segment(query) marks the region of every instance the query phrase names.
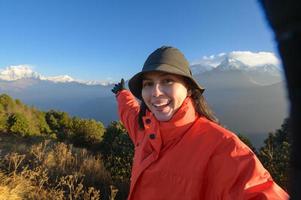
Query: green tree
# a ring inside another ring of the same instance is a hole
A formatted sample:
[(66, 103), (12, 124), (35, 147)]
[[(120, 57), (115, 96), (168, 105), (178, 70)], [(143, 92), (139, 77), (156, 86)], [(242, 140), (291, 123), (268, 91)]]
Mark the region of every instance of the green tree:
[(0, 132), (6, 132), (7, 130), (6, 131), (7, 127), (7, 116), (5, 110), (4, 112), (4, 108), (2, 104), (0, 104)]
[(46, 114), (43, 112), (37, 111), (33, 114), (35, 114), (35, 116), (37, 123), (38, 128), (40, 133), (48, 135), (49, 134), (52, 132), (47, 122), (46, 121), (46, 117), (45, 119)]
[(24, 136), (30, 136), (31, 134), (29, 123), (29, 122), (23, 114), (19, 113), (15, 113), (11, 115), (8, 120), (9, 132), (16, 134), (18, 134)]
[(280, 129), (277, 130), (273, 133), (269, 133), (268, 138), (264, 142), (264, 146), (260, 150), (258, 157), (271, 174), (275, 181), (281, 186), (287, 190), (288, 184), (288, 173), (290, 156), (291, 146), (289, 128), (289, 120), (285, 119)]
[(116, 199), (126, 199), (128, 194), (130, 181), (131, 170), (134, 151), (134, 146), (128, 135), (126, 130), (123, 125), (119, 122), (113, 121), (107, 128), (100, 146), (100, 150), (102, 154), (106, 168), (111, 174), (113, 180), (113, 184), (117, 187), (119, 191), (117, 195)]
[(72, 140), (75, 145), (81, 145), (89, 147), (89, 146), (93, 145), (98, 144), (101, 142), (105, 129), (102, 123), (94, 120), (86, 119), (81, 119), (74, 117), (72, 120), (72, 128), (74, 135), (72, 136)]
[(53, 110), (49, 110), (51, 111), (46, 112), (45, 117), (47, 123), (51, 130), (51, 132), (53, 132), (57, 135), (58, 139), (63, 140), (69, 140), (72, 134), (72, 121), (68, 114), (66, 112), (62, 112)]
[(15, 99), (15, 104), (21, 106), (23, 106), (23, 104), (20, 99)]
[(3, 107), (6, 112), (11, 112), (13, 109), (15, 105), (15, 102), (14, 101), (9, 95), (5, 94), (1, 94), (0, 97), (0, 105), (1, 103)]
[(105, 161), (106, 167), (111, 173), (113, 178), (118, 179), (130, 179), (131, 166), (133, 158), (134, 147), (123, 125), (119, 122), (113, 121), (107, 128), (106, 132), (105, 132), (103, 140), (101, 144), (101, 152)]

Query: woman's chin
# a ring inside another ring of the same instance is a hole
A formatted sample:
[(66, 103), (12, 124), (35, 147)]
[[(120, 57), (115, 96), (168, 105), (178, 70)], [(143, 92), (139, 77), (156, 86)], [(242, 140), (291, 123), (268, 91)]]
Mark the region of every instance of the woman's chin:
[(155, 115), (155, 116), (158, 121), (168, 121), (172, 118), (172, 114), (168, 113), (159, 113), (157, 112), (153, 114)]

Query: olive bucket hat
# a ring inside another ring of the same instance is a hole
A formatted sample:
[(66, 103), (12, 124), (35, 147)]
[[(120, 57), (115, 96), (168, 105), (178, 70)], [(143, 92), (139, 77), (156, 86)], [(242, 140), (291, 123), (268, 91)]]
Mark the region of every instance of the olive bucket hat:
[(134, 96), (141, 100), (142, 98), (141, 94), (142, 86), (143, 74), (150, 72), (164, 72), (168, 73), (182, 76), (187, 78), (193, 86), (193, 88), (197, 88), (202, 92), (206, 89), (199, 84), (193, 77), (187, 60), (181, 52), (176, 48), (168, 46), (162, 46), (149, 55), (143, 66), (142, 71), (134, 75), (129, 81), (129, 88)]

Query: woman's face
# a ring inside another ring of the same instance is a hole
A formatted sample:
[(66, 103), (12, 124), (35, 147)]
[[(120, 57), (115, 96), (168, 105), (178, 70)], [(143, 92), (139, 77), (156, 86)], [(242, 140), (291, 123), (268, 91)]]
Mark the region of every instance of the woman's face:
[(159, 121), (166, 121), (170, 120), (175, 113), (180, 107), (187, 96), (188, 92), (187, 87), (182, 77), (180, 76), (159, 72), (151, 72), (145, 74), (143, 78), (142, 85), (142, 97), (145, 103), (149, 109), (155, 116)]

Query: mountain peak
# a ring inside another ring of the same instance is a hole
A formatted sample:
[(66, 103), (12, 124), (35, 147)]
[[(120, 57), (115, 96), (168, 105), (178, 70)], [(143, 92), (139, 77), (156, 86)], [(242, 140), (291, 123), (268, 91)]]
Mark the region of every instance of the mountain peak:
[(222, 71), (233, 70), (245, 70), (249, 67), (240, 61), (236, 59), (231, 57), (232, 56), (226, 56), (224, 60), (215, 68)]
[(60, 76), (45, 77), (41, 77), (41, 80), (46, 80), (54, 82), (58, 83), (56, 82), (74, 82), (75, 80), (71, 77), (67, 75), (58, 75)]
[(206, 56), (192, 64), (193, 67), (192, 70), (194, 74), (202, 73), (202, 72), (214, 70), (225, 71), (232, 70), (251, 71), (255, 71), (275, 74), (279, 75), (280, 67), (279, 69), (280, 62), (278, 58), (274, 54), (270, 52), (260, 52), (240, 51), (233, 51), (228, 53), (221, 53), (217, 55), (212, 55), (208, 57)]

